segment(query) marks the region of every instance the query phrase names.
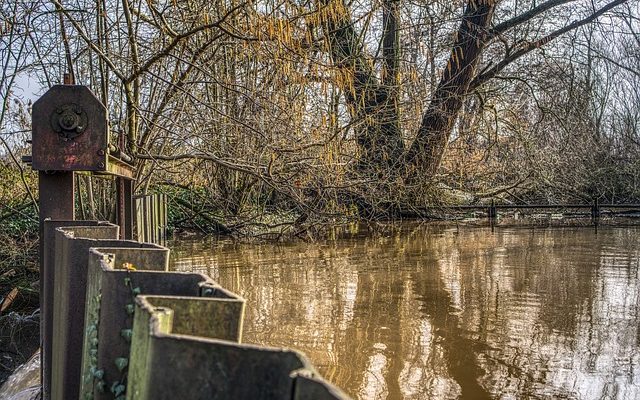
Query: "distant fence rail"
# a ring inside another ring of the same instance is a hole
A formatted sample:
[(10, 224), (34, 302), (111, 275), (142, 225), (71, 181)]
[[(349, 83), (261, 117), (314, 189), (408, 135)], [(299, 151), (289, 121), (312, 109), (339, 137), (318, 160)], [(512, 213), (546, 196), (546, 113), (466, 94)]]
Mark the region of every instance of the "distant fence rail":
[(491, 220), (495, 220), (498, 216), (498, 210), (555, 210), (559, 212), (567, 210), (578, 210), (583, 209), (589, 211), (591, 217), (596, 220), (600, 217), (603, 211), (612, 210), (629, 210), (640, 211), (640, 204), (634, 204), (624, 203), (616, 204), (600, 203), (596, 201), (590, 204), (581, 204), (577, 203), (569, 204), (496, 204), (493, 201), (491, 204), (465, 205), (447, 205), (422, 207), (409, 210), (407, 209), (401, 211), (401, 215), (408, 216), (426, 216), (438, 211), (443, 212), (459, 212), (480, 211), (485, 212), (487, 217)]

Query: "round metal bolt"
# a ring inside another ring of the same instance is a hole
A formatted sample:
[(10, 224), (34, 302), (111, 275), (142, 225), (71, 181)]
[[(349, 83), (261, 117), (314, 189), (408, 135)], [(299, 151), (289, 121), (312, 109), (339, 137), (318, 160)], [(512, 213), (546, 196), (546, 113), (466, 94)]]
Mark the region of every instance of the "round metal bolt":
[(79, 122), (80, 122), (78, 116), (71, 113), (67, 111), (60, 116), (59, 120), (59, 124), (62, 129), (67, 130), (74, 130), (80, 125)]

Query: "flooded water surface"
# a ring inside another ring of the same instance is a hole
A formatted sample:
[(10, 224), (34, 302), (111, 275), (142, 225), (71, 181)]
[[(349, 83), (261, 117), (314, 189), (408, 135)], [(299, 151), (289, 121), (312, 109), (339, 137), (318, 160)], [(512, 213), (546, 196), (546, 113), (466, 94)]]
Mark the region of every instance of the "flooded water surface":
[(295, 348), (304, 351), (322, 374), (356, 399), (510, 399), (533, 398), (607, 399), (640, 399), (640, 335), (638, 309), (640, 302), (640, 228), (591, 228), (515, 229), (462, 228), (424, 225), (406, 225), (383, 234), (349, 233), (335, 240), (307, 243), (249, 245), (210, 241), (172, 243), (175, 270), (203, 272), (247, 299), (243, 342)]

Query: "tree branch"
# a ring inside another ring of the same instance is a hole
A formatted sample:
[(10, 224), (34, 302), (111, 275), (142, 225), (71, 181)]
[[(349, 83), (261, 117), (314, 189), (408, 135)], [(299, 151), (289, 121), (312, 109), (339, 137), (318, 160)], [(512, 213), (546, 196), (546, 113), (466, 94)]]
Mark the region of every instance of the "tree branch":
[(565, 33), (578, 28), (592, 22), (608, 11), (619, 5), (626, 3), (629, 0), (615, 0), (604, 6), (585, 18), (574, 22), (566, 26), (556, 30), (544, 37), (532, 42), (525, 43), (522, 47), (505, 58), (493, 67), (486, 70), (474, 78), (470, 86), (470, 91), (483, 84), (501, 71), (507, 66), (516, 60), (532, 51), (541, 47), (547, 44)]
[(223, 27), (223, 23), (238, 10), (245, 6), (244, 2), (230, 9), (226, 14), (216, 21), (212, 23), (197, 26), (187, 31), (174, 36), (170, 43), (165, 48), (158, 52), (150, 58), (142, 65), (137, 67), (126, 80), (126, 82), (131, 82), (144, 73), (156, 62), (169, 54), (182, 40), (190, 37), (198, 33), (209, 29), (216, 28), (230, 35), (234, 35), (233, 33)]
[(237, 171), (246, 173), (261, 178), (265, 177), (259, 173), (261, 168), (266, 173), (266, 167), (262, 167), (239, 164), (228, 161), (208, 153), (191, 153), (189, 154), (168, 155), (152, 154), (138, 154), (137, 158), (141, 159), (152, 160), (170, 161), (187, 160), (204, 160), (211, 161), (221, 166)]
[(127, 81), (126, 80), (125, 76), (121, 73), (119, 69), (108, 56), (104, 54), (100, 48), (92, 41), (84, 31), (77, 21), (70, 16), (68, 10), (62, 6), (62, 4), (57, 0), (51, 0), (56, 7), (60, 7), (60, 10), (74, 27), (76, 31), (85, 43), (95, 53), (107, 64), (118, 78), (123, 82)]
[(530, 20), (543, 13), (551, 9), (560, 5), (576, 1), (577, 0), (549, 0), (526, 12), (499, 24), (490, 30), (489, 35), (486, 39), (490, 40), (514, 27)]

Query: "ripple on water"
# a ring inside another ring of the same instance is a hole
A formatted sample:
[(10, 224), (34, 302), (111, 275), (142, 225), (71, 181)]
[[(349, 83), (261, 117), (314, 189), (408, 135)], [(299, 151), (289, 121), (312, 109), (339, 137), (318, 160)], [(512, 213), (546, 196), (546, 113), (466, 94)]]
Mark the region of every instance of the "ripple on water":
[(268, 345), (296, 347), (305, 352), (324, 375), (358, 399), (438, 399), (483, 397), (510, 398), (640, 399), (640, 325), (637, 312), (640, 301), (640, 230), (636, 228), (598, 229), (502, 229), (444, 228), (425, 225), (408, 225), (388, 236), (370, 235), (324, 242), (275, 245), (219, 245), (178, 243), (174, 268), (203, 271), (247, 299), (244, 341)]

